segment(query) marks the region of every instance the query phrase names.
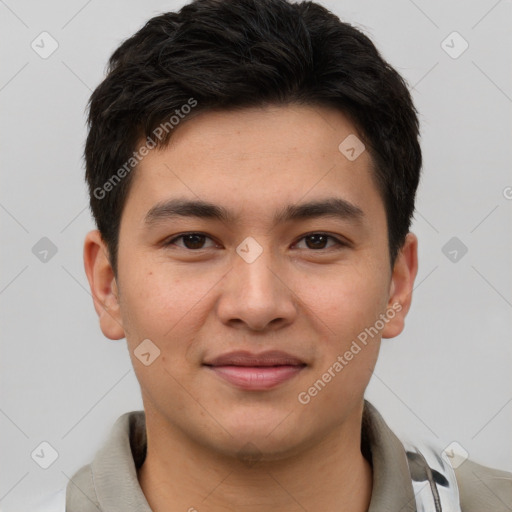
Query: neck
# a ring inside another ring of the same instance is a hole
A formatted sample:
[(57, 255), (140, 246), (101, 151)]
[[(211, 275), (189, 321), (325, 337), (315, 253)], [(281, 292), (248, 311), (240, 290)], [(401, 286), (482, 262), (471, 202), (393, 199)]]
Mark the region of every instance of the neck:
[(146, 411), (147, 453), (144, 463), (138, 472), (139, 483), (153, 512), (196, 511), (220, 512), (239, 510), (265, 512), (285, 512), (301, 510), (322, 511), (367, 512), (370, 503), (372, 484), (372, 468), (360, 451), (362, 406), (359, 413), (323, 436), (318, 442), (285, 459), (264, 461), (257, 458), (251, 462), (232, 457), (221, 455), (192, 442), (184, 435), (176, 432), (160, 422), (157, 416)]

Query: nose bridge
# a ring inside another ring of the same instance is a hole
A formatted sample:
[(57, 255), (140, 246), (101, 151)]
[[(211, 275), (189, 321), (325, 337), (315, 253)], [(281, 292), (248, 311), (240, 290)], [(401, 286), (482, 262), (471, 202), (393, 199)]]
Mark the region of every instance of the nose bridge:
[(236, 248), (237, 258), (235, 258), (234, 269), (236, 276), (235, 282), (242, 288), (243, 294), (249, 298), (259, 299), (261, 295), (265, 295), (269, 301), (273, 295), (276, 287), (280, 283), (276, 283), (276, 277), (271, 269), (275, 262), (269, 240), (269, 238), (259, 237), (259, 242), (256, 238), (249, 236), (244, 239)]
[(253, 329), (261, 329), (274, 320), (278, 319), (290, 321), (294, 315), (295, 309), (292, 298), (292, 293), (277, 274), (276, 268), (279, 266), (269, 244), (268, 238), (260, 237), (259, 241), (252, 237), (247, 237), (236, 249), (232, 268), (228, 275), (228, 281), (223, 291), (219, 309), (219, 313), (224, 321), (238, 320), (243, 322)]

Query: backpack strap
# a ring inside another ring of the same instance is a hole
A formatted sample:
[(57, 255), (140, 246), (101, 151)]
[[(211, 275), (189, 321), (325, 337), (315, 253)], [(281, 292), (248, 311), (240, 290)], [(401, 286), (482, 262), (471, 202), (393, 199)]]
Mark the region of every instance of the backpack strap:
[(455, 473), (449, 458), (443, 450), (426, 443), (417, 443), (413, 444), (407, 441), (401, 440), (405, 448), (411, 479), (416, 501), (417, 512), (461, 512), (459, 493)]

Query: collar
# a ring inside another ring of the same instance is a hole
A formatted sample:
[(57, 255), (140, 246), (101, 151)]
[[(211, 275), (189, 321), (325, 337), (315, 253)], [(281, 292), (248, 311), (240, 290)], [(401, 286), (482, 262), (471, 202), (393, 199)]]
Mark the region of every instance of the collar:
[[(92, 463), (81, 468), (68, 483), (66, 491), (66, 509), (90, 512), (152, 512), (138, 481), (136, 469), (144, 463), (147, 442), (144, 411), (133, 411), (124, 414), (116, 421), (106, 442), (96, 454)], [(373, 483), (371, 500), (368, 512), (416, 512), (416, 506), (414, 493), (404, 446), (387, 425), (375, 407), (365, 400), (363, 412), (361, 448), (364, 455), (371, 463), (373, 468)]]
[(369, 402), (365, 400), (363, 412), (361, 448), (362, 452), (371, 462), (373, 470), (373, 480), (372, 493), (368, 512), (416, 512), (416, 502), (411, 480), (407, 458), (403, 444), (391, 430), (375, 407)]

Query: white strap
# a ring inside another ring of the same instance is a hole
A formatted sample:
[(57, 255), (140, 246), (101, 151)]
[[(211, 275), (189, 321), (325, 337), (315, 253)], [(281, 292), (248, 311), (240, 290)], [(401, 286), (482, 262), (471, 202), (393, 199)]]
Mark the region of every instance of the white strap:
[(415, 495), (417, 512), (461, 512), (459, 493), (455, 473), (449, 458), (443, 450), (426, 443), (412, 443), (402, 440), (404, 447), (408, 453), (408, 462), (411, 474), (412, 485)]

